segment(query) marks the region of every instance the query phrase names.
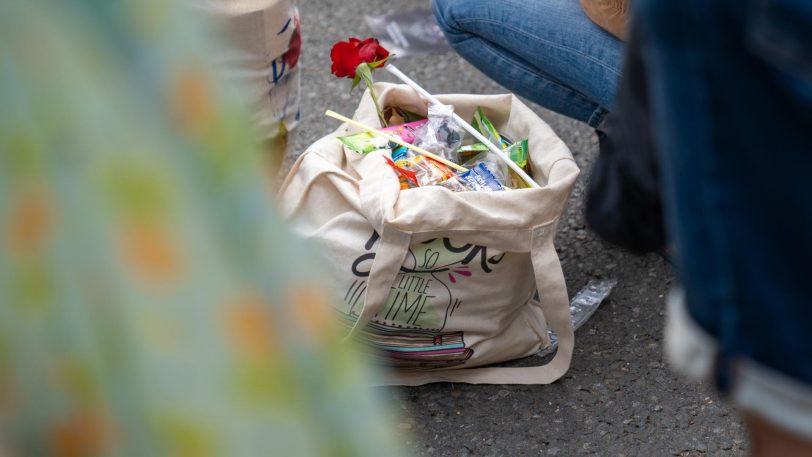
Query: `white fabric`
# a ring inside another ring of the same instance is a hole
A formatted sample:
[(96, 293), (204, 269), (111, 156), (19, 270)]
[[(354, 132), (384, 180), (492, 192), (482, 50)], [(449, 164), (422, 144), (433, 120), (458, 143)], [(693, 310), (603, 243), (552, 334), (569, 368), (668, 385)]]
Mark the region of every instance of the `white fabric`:
[(707, 379), (713, 370), (714, 362), (718, 349), (715, 339), (708, 334), (689, 316), (684, 304), (685, 295), (682, 287), (674, 287), (669, 294), (667, 301), (667, 312), (664, 341), (666, 361), (677, 371), (692, 380), (699, 381)]

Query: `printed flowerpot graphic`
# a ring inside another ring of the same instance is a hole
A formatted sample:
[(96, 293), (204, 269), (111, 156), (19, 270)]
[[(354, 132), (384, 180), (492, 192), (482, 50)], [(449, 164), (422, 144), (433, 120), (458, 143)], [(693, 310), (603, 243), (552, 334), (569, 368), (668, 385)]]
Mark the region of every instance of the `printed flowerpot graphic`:
[[(423, 369), (430, 368), (445, 368), (463, 364), (473, 355), (473, 351), (465, 345), (464, 332), (443, 332), (448, 323), (464, 305), (457, 292), (465, 288), (468, 281), (482, 280), (481, 276), (492, 272), (504, 257), (502, 253), (489, 257), (487, 247), (468, 244), (456, 244), (447, 238), (429, 240), (411, 247), (406, 260), (392, 286), (387, 300), (362, 333), (362, 338), (377, 349), (375, 353), (382, 363), (399, 368)], [(351, 267), (355, 278), (348, 288), (344, 299), (346, 307), (345, 318), (353, 323), (359, 316), (363, 306), (367, 280), (375, 255), (374, 249), (380, 235), (374, 232), (363, 248), (367, 251), (356, 259)]]

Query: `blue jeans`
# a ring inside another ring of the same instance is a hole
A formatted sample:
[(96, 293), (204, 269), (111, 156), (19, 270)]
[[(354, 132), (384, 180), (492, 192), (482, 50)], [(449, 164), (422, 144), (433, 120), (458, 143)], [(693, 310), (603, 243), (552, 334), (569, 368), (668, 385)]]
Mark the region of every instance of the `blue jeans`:
[(622, 42), (591, 22), (575, 0), (433, 0), (432, 5), (436, 19), (454, 49), (478, 69), (510, 90), (549, 109), (597, 127), (613, 102), (618, 82), (623, 51)]
[(718, 379), (723, 388), (735, 388), (737, 367), (744, 361), (757, 363), (812, 389), (812, 202), (809, 180), (812, 166), (812, 5), (807, 0), (635, 0), (635, 25), (640, 27), (644, 57), (649, 66), (652, 112), (660, 156), (668, 234), (676, 245), (678, 273), (685, 287), (688, 314), (719, 342)]

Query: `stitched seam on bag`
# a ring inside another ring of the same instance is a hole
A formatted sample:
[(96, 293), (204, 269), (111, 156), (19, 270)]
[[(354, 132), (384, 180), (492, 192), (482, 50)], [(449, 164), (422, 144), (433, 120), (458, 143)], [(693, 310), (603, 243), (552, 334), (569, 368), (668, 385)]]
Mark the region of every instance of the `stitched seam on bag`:
[(541, 334), (533, 323), (531, 323), (531, 320), (527, 318), (524, 318), (525, 323), (538, 338), (538, 343), (543, 343), (547, 340), (547, 345), (539, 348), (543, 350), (546, 346), (550, 344), (549, 339), (542, 334)]
[(560, 214), (549, 221), (526, 228), (516, 229), (489, 229), (485, 230), (481, 229), (461, 229), (457, 230), (453, 229), (446, 229), (427, 231), (408, 232), (414, 235), (422, 235), (427, 236), (442, 235), (450, 233), (460, 233), (464, 234), (471, 233), (497, 233), (501, 234), (506, 233), (527, 233), (532, 236), (534, 228), (546, 227), (552, 224), (561, 218)]
[(555, 160), (550, 166), (548, 170), (548, 175), (558, 163), (562, 161), (569, 161), (575, 164), (577, 170), (580, 174), (580, 167), (578, 167), (577, 162), (573, 159), (575, 158), (566, 157), (562, 157), (560, 158)]

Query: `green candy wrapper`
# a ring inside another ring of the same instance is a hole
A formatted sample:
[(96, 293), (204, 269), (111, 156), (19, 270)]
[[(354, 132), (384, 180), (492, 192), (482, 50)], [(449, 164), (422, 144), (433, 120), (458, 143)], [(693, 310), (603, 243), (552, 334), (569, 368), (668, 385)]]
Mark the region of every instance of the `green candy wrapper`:
[[(528, 160), (528, 139), (524, 139), (514, 143), (508, 147), (505, 151), (509, 158), (525, 171), (529, 171), (527, 166)], [(508, 186), (514, 188), (529, 188), (530, 186), (516, 173), (512, 170), (509, 170), (508, 177)]]
[(457, 152), (461, 163), (465, 163), (469, 161), (478, 155), (484, 152), (488, 152), (489, 148), (485, 144), (481, 143), (476, 143), (461, 147)]
[[(349, 149), (361, 154), (367, 154), (373, 151), (390, 148), (389, 140), (379, 137), (367, 132), (363, 132), (336, 138)], [(414, 143), (416, 139), (415, 134), (418, 128), (425, 124), (428, 121), (424, 119), (404, 124), (392, 126), (381, 129), (381, 131), (400, 138), (404, 141), (410, 144)]]
[(523, 169), (526, 169), (527, 165), (528, 151), (528, 139), (523, 139), (512, 144), (504, 151), (512, 161), (513, 161)]
[(367, 154), (375, 150), (386, 149), (389, 147), (389, 140), (366, 133), (360, 133), (336, 138), (349, 149), (361, 154)]
[(500, 146), (502, 149), (506, 149), (513, 142), (509, 139), (500, 134), (500, 133), (489, 119), (484, 113), (483, 109), (480, 106), (475, 113), (471, 125), (473, 127), (493, 143)]
[(484, 113), (483, 109), (480, 106), (475, 113), (471, 125), (473, 127), (492, 142), (497, 145), (501, 145), (502, 141), (501, 136), (495, 127)]

